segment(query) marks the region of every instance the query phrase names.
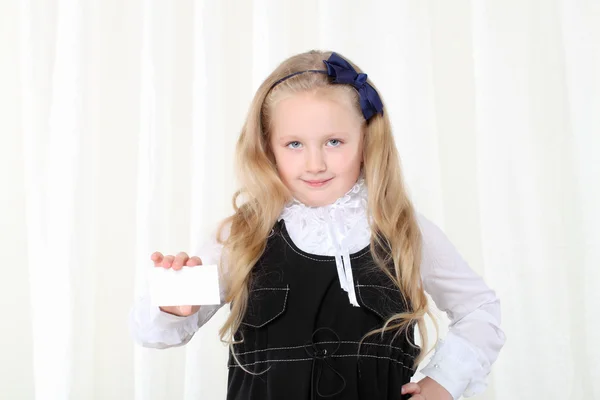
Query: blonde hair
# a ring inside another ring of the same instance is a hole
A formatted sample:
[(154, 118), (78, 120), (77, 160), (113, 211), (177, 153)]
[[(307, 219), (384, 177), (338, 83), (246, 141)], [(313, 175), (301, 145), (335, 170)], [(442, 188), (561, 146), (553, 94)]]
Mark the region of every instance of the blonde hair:
[[(227, 262), (227, 276), (225, 280), (226, 301), (231, 304), (230, 314), (220, 331), (221, 340), (232, 345), (246, 310), (248, 299), (251, 271), (265, 250), (267, 239), (283, 208), (291, 198), (291, 194), (278, 175), (273, 154), (269, 145), (271, 115), (275, 102), (283, 96), (302, 92), (321, 93), (334, 93), (351, 98), (357, 113), (362, 115), (356, 90), (349, 85), (331, 84), (326, 74), (316, 73), (302, 73), (285, 80), (273, 88), (274, 83), (293, 73), (313, 69), (324, 69), (323, 60), (328, 59), (332, 52), (311, 51), (293, 56), (281, 63), (262, 83), (254, 97), (236, 147), (236, 168), (241, 187), (233, 197), (234, 214), (224, 220), (220, 226), (218, 237), (229, 226), (229, 236), (223, 240), (223, 262)], [(405, 190), (398, 156), (388, 115), (376, 115), (364, 123), (363, 172), (368, 192), (368, 210), (371, 222), (371, 250), (374, 260), (401, 290), (408, 308), (406, 312), (394, 315), (380, 328), (364, 336), (391, 331), (409, 333), (410, 328), (418, 324), (422, 345), (428, 344), (424, 316), (429, 313), (420, 273), (421, 251), (421, 237), (414, 209)], [(422, 359), (425, 352), (421, 351), (415, 363)], [(358, 73), (362, 71), (351, 63)], [(393, 264), (393, 269), (385, 267)]]

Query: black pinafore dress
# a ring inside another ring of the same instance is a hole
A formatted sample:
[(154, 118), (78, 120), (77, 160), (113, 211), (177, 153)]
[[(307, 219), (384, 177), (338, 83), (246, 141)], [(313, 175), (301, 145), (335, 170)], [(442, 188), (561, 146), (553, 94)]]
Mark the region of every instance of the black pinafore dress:
[[(395, 336), (391, 333), (373, 335), (359, 344), (366, 333), (383, 326), (389, 316), (406, 310), (400, 291), (374, 263), (369, 247), (350, 255), (356, 294), (360, 307), (350, 305), (347, 293), (341, 288), (334, 257), (313, 255), (300, 250), (292, 241), (282, 220), (275, 225), (263, 254), (253, 269), (247, 311), (235, 338), (244, 342), (233, 346), (239, 365), (230, 350), (227, 400), (265, 400), (278, 399), (301, 400), (331, 399), (336, 400), (400, 400), (410, 397), (401, 395), (401, 386), (409, 382), (415, 371), (413, 365), (419, 349), (414, 346), (414, 330)], [(252, 373), (247, 373), (239, 364)]]

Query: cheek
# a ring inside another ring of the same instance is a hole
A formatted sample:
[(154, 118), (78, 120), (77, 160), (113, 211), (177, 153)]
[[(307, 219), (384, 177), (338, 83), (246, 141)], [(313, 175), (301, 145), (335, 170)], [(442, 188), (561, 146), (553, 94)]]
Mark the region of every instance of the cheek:
[(299, 161), (299, 157), (295, 156), (290, 152), (280, 149), (278, 149), (273, 151), (274, 156), (277, 167), (277, 171), (281, 178), (285, 179), (297, 173)]
[(285, 158), (284, 154), (285, 152), (281, 149), (282, 148), (278, 146), (276, 147), (271, 147), (271, 151), (275, 159), (276, 164), (279, 166), (284, 163)]
[(355, 148), (333, 154), (331, 159), (336, 165), (340, 167), (344, 170), (352, 170), (359, 167), (362, 159), (362, 153)]

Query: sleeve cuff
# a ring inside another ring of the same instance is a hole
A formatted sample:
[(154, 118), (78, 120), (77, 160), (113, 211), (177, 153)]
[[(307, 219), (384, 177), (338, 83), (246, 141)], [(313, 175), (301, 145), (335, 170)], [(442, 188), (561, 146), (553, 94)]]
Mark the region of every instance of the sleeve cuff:
[(450, 332), (447, 336), (446, 340), (440, 340), (434, 355), (429, 363), (421, 372), (441, 385), (452, 395), (453, 399), (458, 399), (462, 395), (469, 397), (484, 391), (487, 386), (486, 379), (489, 372), (489, 367), (485, 368), (486, 361), (478, 353), (466, 340)]

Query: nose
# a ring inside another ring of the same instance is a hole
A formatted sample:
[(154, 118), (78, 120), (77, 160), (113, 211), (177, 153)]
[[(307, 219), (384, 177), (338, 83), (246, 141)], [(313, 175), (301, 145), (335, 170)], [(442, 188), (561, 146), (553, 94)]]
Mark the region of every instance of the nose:
[(323, 153), (320, 149), (315, 149), (306, 152), (306, 171), (310, 173), (316, 174), (322, 172), (326, 170), (326, 162), (325, 157)]

